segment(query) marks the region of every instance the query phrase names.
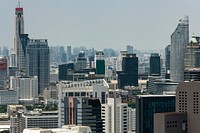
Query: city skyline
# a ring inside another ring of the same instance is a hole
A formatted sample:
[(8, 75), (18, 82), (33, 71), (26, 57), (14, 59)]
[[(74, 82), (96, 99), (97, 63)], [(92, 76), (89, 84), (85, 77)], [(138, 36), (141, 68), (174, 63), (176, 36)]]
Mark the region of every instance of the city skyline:
[[(190, 38), (193, 33), (198, 36), (200, 33), (200, 28), (198, 24), (200, 20), (198, 20), (198, 6), (200, 1), (194, 0), (189, 1), (185, 0), (180, 1), (176, 0), (174, 1), (170, 0), (166, 1), (134, 1), (128, 0), (124, 2), (117, 0), (106, 1), (90, 0), (80, 1), (82, 0), (72, 1), (60, 0), (59, 2), (48, 0), (38, 1), (40, 0), (29, 1), (21, 0), (21, 5), (24, 9), (24, 33), (30, 34), (30, 38), (44, 38), (49, 40), (49, 46), (62, 45), (66, 46), (70, 45), (73, 47), (85, 46), (89, 48), (93, 47), (98, 50), (109, 47), (118, 50), (125, 50), (125, 45), (131, 45), (136, 49), (145, 49), (149, 50), (156, 49), (154, 50), (162, 49), (170, 43), (170, 38), (171, 34), (177, 25), (177, 21), (185, 15), (188, 15), (190, 19)], [(14, 25), (15, 9), (18, 5), (18, 0), (9, 1), (5, 0), (0, 0), (0, 16), (2, 18), (0, 29), (3, 29), (0, 33), (0, 46), (6, 45), (12, 49), (14, 45), (14, 36), (15, 32)]]

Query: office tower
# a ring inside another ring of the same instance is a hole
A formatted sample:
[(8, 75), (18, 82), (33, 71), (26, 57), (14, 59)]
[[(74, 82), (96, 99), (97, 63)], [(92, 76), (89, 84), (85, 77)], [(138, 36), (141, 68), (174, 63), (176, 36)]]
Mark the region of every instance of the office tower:
[(109, 87), (107, 82), (103, 79), (97, 79), (95, 80), (90, 80), (74, 82), (66, 81), (62, 81), (57, 85), (58, 95), (58, 104), (59, 110), (59, 126), (62, 126), (66, 124), (66, 118), (64, 114), (65, 112), (65, 106), (66, 106), (64, 101), (65, 97), (87, 97), (98, 98), (101, 104), (105, 104), (107, 101), (108, 93), (108, 89)]
[(15, 23), (15, 31), (14, 46), (14, 50), (16, 54), (17, 60), (17, 66), (19, 71), (24, 70), (26, 68), (25, 55), (25, 45), (24, 47), (21, 41), (21, 37), (20, 39), (21, 34), (24, 34), (24, 21), (23, 12), (23, 8), (19, 7), (18, 7), (16, 8), (15, 9), (15, 16), (16, 14)]
[(85, 57), (85, 52), (84, 51), (80, 51), (79, 55), (78, 56), (78, 57), (75, 62), (75, 66), (76, 70), (81, 70), (86, 68), (87, 66), (87, 59)]
[(63, 64), (59, 65), (59, 71), (58, 69), (59, 73), (59, 81), (62, 80), (71, 80), (72, 82), (73, 78), (73, 74), (75, 69), (74, 63), (70, 63), (66, 64)]
[(133, 46), (129, 45), (127, 45), (126, 48), (128, 54), (133, 54)]
[(189, 42), (189, 20), (188, 16), (184, 16), (184, 18), (180, 19), (177, 27), (173, 33), (172, 32), (171, 38), (170, 55), (170, 77), (172, 81), (179, 82), (184, 80), (184, 61), (185, 51), (187, 46)]
[(6, 89), (6, 85), (7, 75), (7, 61), (6, 57), (4, 57), (0, 56), (0, 90), (5, 89)]
[(124, 89), (125, 86), (138, 86), (138, 56), (137, 58), (136, 54), (126, 54), (124, 58), (123, 56), (122, 65), (122, 71), (118, 73), (118, 85), (120, 89)]
[(35, 101), (38, 97), (38, 80), (37, 76), (33, 77), (18, 77), (18, 89), (19, 97), (19, 101), (23, 103), (24, 102), (34, 102), (34, 99)]
[(94, 58), (94, 56), (89, 56), (89, 60), (90, 68), (93, 68)]
[(135, 132), (136, 130), (136, 112), (135, 108), (128, 107), (127, 109), (128, 111), (128, 117), (127, 115), (128, 123), (127, 121), (128, 127), (127, 125), (128, 129), (128, 132)]
[(115, 97), (114, 98), (110, 98), (106, 99), (108, 100), (107, 104), (102, 104), (102, 112), (103, 126), (104, 124), (103, 131), (105, 133), (124, 133), (128, 131), (128, 120), (127, 116), (128, 112), (127, 110), (128, 106), (127, 103), (123, 103), (121, 102), (121, 98), (117, 98)]
[(165, 61), (166, 73), (165, 77), (166, 79), (170, 79), (170, 45), (167, 45), (165, 48)]
[(154, 113), (170, 112), (174, 112), (175, 110), (175, 96), (173, 95), (138, 95), (136, 98), (136, 132), (139, 133), (154, 133)]
[(65, 108), (64, 116), (68, 116), (65, 120), (65, 125), (74, 125), (87, 126), (91, 127), (92, 133), (102, 133), (102, 127), (101, 110), (101, 104), (99, 100), (100, 99), (85, 97), (66, 97), (64, 98)]
[(44, 89), (49, 87), (50, 77), (50, 68), (49, 53), (49, 49), (47, 40), (43, 39), (31, 39), (30, 41), (29, 39), (28, 45), (26, 49), (26, 53), (27, 69), (27, 75), (30, 76), (37, 76), (38, 78), (38, 93), (41, 94), (42, 94)]
[(150, 57), (150, 76), (160, 76), (161, 74), (161, 62), (160, 57), (158, 53), (152, 53)]
[(96, 74), (99, 75), (105, 75), (105, 57), (103, 52), (101, 51), (97, 51), (95, 55), (95, 62)]
[(184, 65), (185, 69), (191, 69), (200, 67), (199, 58), (200, 60), (200, 48), (199, 41), (199, 37), (195, 36), (192, 36), (191, 40), (187, 47), (186, 48), (185, 56), (184, 61)]

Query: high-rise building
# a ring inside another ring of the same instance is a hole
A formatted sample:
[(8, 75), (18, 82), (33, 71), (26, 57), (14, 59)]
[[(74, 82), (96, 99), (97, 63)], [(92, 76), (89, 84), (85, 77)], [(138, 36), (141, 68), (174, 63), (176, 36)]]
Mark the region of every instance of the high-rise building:
[(167, 45), (165, 48), (165, 61), (166, 73), (165, 77), (166, 79), (170, 79), (170, 45)]
[(41, 94), (42, 94), (44, 89), (49, 87), (50, 77), (50, 64), (49, 53), (49, 49), (47, 40), (43, 39), (31, 39), (30, 41), (29, 39), (28, 45), (26, 49), (26, 53), (27, 71), (27, 75), (30, 76), (37, 76), (38, 78), (38, 93)]
[(15, 8), (15, 16), (16, 14), (15, 23), (15, 32), (14, 45), (14, 49), (16, 54), (17, 60), (17, 64), (18, 70), (22, 70), (26, 68), (25, 57), (25, 47), (23, 46), (20, 38), (21, 34), (24, 34), (24, 21), (23, 12), (23, 8), (19, 7)]
[(118, 73), (118, 85), (120, 89), (122, 89), (126, 86), (138, 86), (138, 56), (137, 58), (136, 54), (126, 54), (124, 58), (123, 56), (122, 65), (122, 71)]
[(136, 132), (139, 133), (154, 133), (154, 113), (170, 112), (174, 112), (175, 110), (175, 96), (173, 95), (138, 95), (136, 99)]
[(184, 65), (185, 69), (189, 69), (196, 68), (200, 67), (199, 58), (200, 60), (200, 48), (199, 41), (199, 37), (195, 36), (192, 36), (191, 40), (187, 47), (186, 48), (185, 56), (184, 61)]
[(102, 133), (103, 131), (101, 115), (101, 104), (99, 100), (100, 99), (85, 97), (66, 97), (64, 98), (65, 108), (65, 115), (63, 116), (68, 116), (65, 120), (65, 125), (74, 125), (87, 126), (91, 127), (92, 132), (95, 133)]
[(160, 57), (158, 53), (152, 53), (150, 57), (150, 76), (160, 76), (161, 74), (161, 62)]
[(10, 62), (9, 66), (12, 67), (16, 67), (17, 65), (16, 58), (16, 54), (12, 53), (11, 55), (10, 53)]
[(171, 38), (170, 55), (170, 77), (172, 81), (179, 82), (184, 80), (184, 61), (185, 51), (187, 46), (189, 42), (189, 20), (188, 16), (184, 16), (184, 18), (180, 19), (177, 27), (173, 33), (172, 32)]
[(121, 102), (121, 98), (117, 98), (113, 97), (115, 98), (108, 98), (108, 100), (107, 104), (102, 104), (102, 113), (103, 125), (104, 125), (103, 129), (103, 133), (124, 133), (128, 131), (128, 109), (127, 111), (128, 106), (127, 103), (123, 103)]
[(101, 51), (97, 51), (95, 55), (95, 62), (96, 74), (99, 75), (105, 75), (105, 57), (103, 52)]
[(0, 56), (0, 90), (5, 89), (6, 89), (6, 85), (5, 87), (6, 84), (7, 74), (7, 61), (6, 57), (4, 57)]
[(81, 70), (86, 68), (87, 66), (87, 59), (85, 57), (85, 52), (84, 51), (80, 51), (79, 55), (78, 56), (78, 57), (75, 62), (75, 66), (76, 70)]

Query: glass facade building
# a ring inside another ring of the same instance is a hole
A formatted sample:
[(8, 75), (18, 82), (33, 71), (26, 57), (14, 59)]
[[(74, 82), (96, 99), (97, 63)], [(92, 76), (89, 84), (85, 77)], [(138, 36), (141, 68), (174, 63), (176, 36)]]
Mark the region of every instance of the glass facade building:
[(138, 95), (136, 99), (136, 132), (139, 133), (154, 133), (154, 115), (155, 113), (170, 112), (174, 112), (175, 110), (175, 96), (173, 95)]

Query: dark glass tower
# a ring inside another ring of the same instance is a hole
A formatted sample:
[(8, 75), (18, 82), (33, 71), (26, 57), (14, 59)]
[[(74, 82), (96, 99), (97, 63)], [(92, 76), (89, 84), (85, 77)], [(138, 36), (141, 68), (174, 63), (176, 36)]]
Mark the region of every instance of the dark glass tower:
[(30, 41), (29, 39), (28, 45), (26, 49), (26, 56), (27, 68), (27, 72), (28, 76), (38, 76), (38, 92), (39, 94), (43, 94), (43, 90), (48, 87), (49, 87), (50, 77), (50, 64), (49, 49), (47, 40), (43, 39), (39, 39), (35, 40), (36, 39), (31, 39)]
[(173, 95), (138, 95), (136, 99), (136, 132), (139, 133), (154, 133), (154, 114), (157, 113), (170, 112), (174, 112), (175, 110), (175, 96)]
[(161, 74), (161, 66), (160, 63), (161, 65), (160, 61), (160, 57), (158, 53), (152, 53), (150, 57), (150, 76), (160, 76)]
[(122, 65), (122, 71), (118, 73), (118, 85), (120, 89), (122, 89), (126, 86), (138, 86), (138, 57), (136, 57), (136, 54), (127, 54), (124, 58), (123, 56)]

